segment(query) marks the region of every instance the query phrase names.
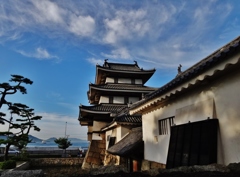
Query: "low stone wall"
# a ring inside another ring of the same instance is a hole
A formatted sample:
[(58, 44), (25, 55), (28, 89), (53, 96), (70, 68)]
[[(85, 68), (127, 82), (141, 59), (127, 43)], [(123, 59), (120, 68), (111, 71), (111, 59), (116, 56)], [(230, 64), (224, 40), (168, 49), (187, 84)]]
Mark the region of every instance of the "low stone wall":
[(141, 171), (146, 171), (154, 169), (165, 169), (166, 167), (166, 165), (164, 164), (159, 163), (146, 160), (142, 160)]
[(37, 159), (31, 159), (30, 162), (31, 167), (35, 167), (38, 166), (36, 167), (52, 166), (73, 166), (71, 165), (81, 166), (83, 161), (83, 158), (39, 158)]
[(30, 165), (30, 163), (28, 162), (23, 162), (23, 163), (17, 166), (15, 166), (17, 167), (12, 170), (14, 171), (25, 170), (29, 169)]

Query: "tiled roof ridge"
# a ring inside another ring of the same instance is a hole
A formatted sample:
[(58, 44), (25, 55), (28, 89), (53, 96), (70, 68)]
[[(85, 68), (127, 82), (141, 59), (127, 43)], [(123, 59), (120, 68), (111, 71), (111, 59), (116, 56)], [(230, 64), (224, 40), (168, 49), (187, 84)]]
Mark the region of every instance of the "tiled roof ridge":
[(108, 59), (105, 59), (103, 66), (104, 67), (106, 67), (110, 65), (123, 65), (134, 66), (140, 69), (138, 65), (137, 61), (134, 61), (134, 64), (120, 63), (116, 63), (108, 62)]
[(100, 104), (85, 106), (87, 105), (80, 105), (80, 107), (87, 107), (85, 108), (89, 107), (93, 107), (106, 106), (117, 106), (115, 107), (120, 106), (118, 107), (124, 106), (128, 106), (124, 104), (110, 103), (100, 103)]
[[(127, 70), (126, 68), (127, 66), (133, 68), (135, 68), (130, 70), (130, 69), (127, 71), (133, 71), (137, 72), (135, 71), (139, 72), (144, 71), (148, 72), (146, 71), (150, 71), (152, 72), (156, 70), (155, 68), (146, 70), (142, 68), (139, 67), (137, 61), (133, 61), (135, 62), (134, 64), (120, 63), (115, 63), (107, 62), (107, 60), (105, 60), (104, 64), (101, 66), (97, 64), (97, 68), (98, 67), (106, 69), (125, 71)], [(117, 67), (117, 69), (113, 67), (110, 66), (124, 66), (125, 69), (121, 69)]]
[(204, 64), (204, 63), (208, 62), (208, 60), (215, 58), (213, 57), (217, 58), (221, 56), (220, 55), (221, 53), (225, 53), (229, 52), (231, 46), (232, 47), (237, 47), (235, 46), (238, 42), (238, 46), (240, 41), (240, 36), (238, 36), (238, 37), (216, 50), (212, 53), (206, 57), (196, 63), (184, 71), (179, 75), (176, 75), (178, 76), (176, 77), (181, 76), (187, 73), (196, 68), (200, 65)]
[(102, 86), (111, 85), (115, 86), (114, 85), (118, 86), (117, 85), (125, 86), (123, 85), (127, 86), (138, 87), (140, 86), (146, 88), (155, 89), (159, 89), (155, 87), (152, 87), (140, 84), (136, 84), (122, 83), (108, 83), (100, 84), (90, 83), (90, 86), (101, 87)]
[(231, 48), (235, 48), (239, 46), (240, 40), (240, 36), (239, 36), (233, 40), (220, 48), (211, 54), (201, 60), (183, 72), (179, 74), (173, 79), (169, 82), (158, 89), (145, 95), (145, 98), (131, 105), (130, 109), (132, 109), (143, 104), (148, 101), (158, 96), (182, 83), (186, 81), (207, 69), (211, 68), (212, 65), (221, 61), (221, 57), (226, 55), (227, 53), (231, 51)]

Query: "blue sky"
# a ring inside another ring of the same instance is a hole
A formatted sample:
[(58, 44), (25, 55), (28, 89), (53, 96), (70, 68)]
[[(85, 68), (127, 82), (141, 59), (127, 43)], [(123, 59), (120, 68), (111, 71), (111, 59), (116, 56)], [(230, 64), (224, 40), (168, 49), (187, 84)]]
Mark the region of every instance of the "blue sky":
[[(177, 73), (177, 68), (180, 63), (184, 70), (240, 35), (240, 4), (238, 0), (151, 0), (121, 1), (57, 0), (0, 0), (0, 82), (7, 82), (12, 74), (18, 74), (26, 77), (34, 81), (33, 85), (27, 87), (28, 95), (17, 94), (8, 98), (12, 101), (24, 103), (35, 110), (36, 115), (42, 115), (43, 119), (35, 123), (41, 128), (41, 132), (31, 132), (31, 134), (43, 139), (50, 137), (64, 137), (66, 121), (67, 123), (67, 136), (87, 139), (87, 129), (79, 125), (78, 118), (79, 104), (88, 105), (87, 92), (89, 83), (95, 81), (95, 65), (103, 63), (104, 59), (108, 58), (110, 62), (133, 63), (134, 60), (138, 61), (139, 66), (148, 69), (156, 68), (155, 74), (146, 85), (156, 87), (160, 87), (175, 77)], [(1, 131), (7, 127), (0, 125)], [(6, 111), (3, 107), (2, 112)]]

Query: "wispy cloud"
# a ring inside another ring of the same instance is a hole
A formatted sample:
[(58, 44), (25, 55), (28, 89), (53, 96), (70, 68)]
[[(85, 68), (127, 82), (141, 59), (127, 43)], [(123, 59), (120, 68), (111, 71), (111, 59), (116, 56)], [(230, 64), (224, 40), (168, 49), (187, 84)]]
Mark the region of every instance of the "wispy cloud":
[[(86, 48), (85, 50), (93, 53), (93, 57), (87, 60), (92, 63), (100, 63), (96, 56), (102, 56), (110, 59), (139, 60), (143, 62), (150, 60), (154, 63), (159, 63), (158, 67), (165, 66), (172, 66), (176, 63), (189, 64), (192, 59), (192, 63), (204, 56), (210, 51), (215, 50), (216, 45), (209, 44), (209, 38), (221, 38), (228, 33), (226, 29), (219, 30), (227, 21), (234, 8), (230, 1), (224, 2), (215, 0), (198, 2), (192, 1), (187, 3), (184, 1), (169, 1), (166, 3), (163, 1), (142, 1), (136, 4), (135, 2), (121, 3), (114, 1), (112, 4), (107, 1), (98, 1), (93, 3), (86, 1), (40, 1), (30, 0), (27, 2), (10, 0), (1, 3), (0, 18), (0, 37), (5, 40), (20, 40), (22, 34), (26, 33), (37, 34), (44, 36), (49, 36), (53, 41), (60, 38), (70, 42), (74, 41), (76, 45), (81, 46), (83, 42), (91, 46), (100, 46), (102, 51)], [(26, 56), (41, 59), (50, 59), (57, 58), (57, 56), (52, 55), (45, 49), (38, 47), (34, 53), (19, 50), (20, 53)], [(239, 26), (233, 31), (237, 33)], [(199, 56), (193, 55), (197, 52)]]
[[(78, 122), (77, 117), (61, 114), (49, 112), (36, 112), (35, 115), (42, 116), (42, 120), (35, 121), (35, 125), (37, 125), (41, 130), (42, 131), (38, 132), (31, 130), (30, 134), (38, 137), (44, 139), (49, 138), (53, 136), (58, 137), (63, 137), (65, 134), (65, 128), (67, 128), (66, 133), (71, 137), (75, 137), (87, 140), (87, 134), (86, 136), (87, 128), (85, 127), (81, 127)], [(7, 123), (4, 125), (0, 124), (0, 127), (1, 131), (7, 131), (8, 129), (8, 125)], [(10, 117), (10, 116), (8, 112), (9, 111), (1, 110), (7, 113), (6, 117)], [(67, 121), (67, 125), (66, 127), (66, 123)]]
[(37, 48), (36, 48), (34, 52), (27, 52), (20, 50), (16, 51), (19, 53), (24, 56), (32, 58), (36, 58), (40, 60), (44, 60), (55, 59), (60, 59), (57, 56), (53, 55), (50, 54), (46, 49), (39, 47)]
[(122, 40), (127, 40), (131, 39), (137, 35), (138, 36), (144, 36), (147, 31), (149, 30), (150, 26), (149, 22), (145, 19), (145, 17), (147, 13), (147, 11), (140, 9), (138, 10), (133, 10), (129, 12), (125, 10), (123, 10), (117, 11), (113, 18), (110, 17), (105, 19), (104, 22), (106, 29), (106, 33), (103, 39), (103, 41), (107, 43), (114, 44)]
[(119, 59), (131, 59), (131, 55), (130, 55), (128, 50), (125, 48), (118, 48), (120, 49), (112, 50), (110, 54), (101, 53), (102, 56), (104, 56), (104, 58)]
[[(45, 138), (49, 138), (49, 136), (61, 137), (64, 136), (65, 132), (65, 128), (67, 128), (66, 134), (71, 136), (72, 137), (76, 137), (84, 139), (86, 139), (86, 134), (87, 128), (85, 127), (81, 127), (80, 128), (79, 123), (76, 117), (72, 117), (67, 115), (63, 115), (55, 113), (42, 112), (38, 112), (37, 115), (39, 115), (43, 117), (41, 121), (36, 122), (37, 126), (39, 126), (41, 130), (41, 135), (45, 136), (43, 137)], [(37, 134), (37, 132), (31, 132), (32, 135)], [(67, 127), (66, 126), (66, 121), (67, 123)]]
[(103, 60), (101, 59), (91, 58), (86, 59), (89, 60), (87, 61), (94, 65), (102, 65), (103, 64)]
[(77, 35), (78, 36), (89, 36), (94, 32), (95, 24), (95, 20), (90, 16), (80, 16), (72, 15), (70, 18), (70, 20), (69, 31)]

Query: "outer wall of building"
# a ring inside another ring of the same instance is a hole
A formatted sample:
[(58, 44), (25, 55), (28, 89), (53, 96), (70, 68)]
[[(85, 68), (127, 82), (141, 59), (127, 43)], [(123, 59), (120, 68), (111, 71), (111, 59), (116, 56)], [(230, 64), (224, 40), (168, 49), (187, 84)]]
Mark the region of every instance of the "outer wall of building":
[(170, 135), (159, 135), (158, 120), (166, 118), (171, 116), (175, 116), (175, 124), (177, 125), (184, 124), (190, 121), (193, 122), (207, 119), (208, 118), (215, 118), (219, 119), (218, 144), (218, 152), (217, 163), (227, 165), (233, 162), (240, 162), (240, 96), (239, 92), (240, 86), (240, 70), (238, 69), (240, 64), (236, 64), (239, 66), (234, 66), (235, 69), (228, 70), (224, 75), (220, 76), (213, 81), (199, 85), (193, 89), (179, 95), (170, 101), (166, 106), (157, 108), (153, 111), (144, 114), (142, 118), (143, 130), (143, 138), (145, 145), (145, 160), (166, 164)]

